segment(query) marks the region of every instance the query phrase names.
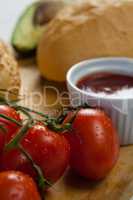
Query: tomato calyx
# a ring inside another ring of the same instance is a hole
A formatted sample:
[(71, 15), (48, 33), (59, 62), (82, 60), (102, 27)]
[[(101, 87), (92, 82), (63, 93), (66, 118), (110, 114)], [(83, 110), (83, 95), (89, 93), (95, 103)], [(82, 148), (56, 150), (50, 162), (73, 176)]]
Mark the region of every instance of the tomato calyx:
[[(69, 107), (65, 107), (60, 111), (59, 109), (59, 113), (58, 117), (53, 117), (43, 113), (30, 108), (18, 105), (18, 103), (20, 100), (21, 99), (15, 100), (6, 100), (6, 98), (2, 97), (0, 97), (0, 104), (5, 105), (7, 105), (13, 108), (17, 111), (21, 112), (29, 118), (27, 119), (31, 121), (31, 123), (36, 122), (40, 122), (42, 123), (50, 129), (50, 130), (61, 133), (67, 131), (71, 129), (71, 127), (72, 123), (75, 118), (78, 111), (82, 108), (86, 108), (90, 107), (86, 104), (82, 106), (76, 107), (78, 108)], [(1, 114), (0, 113), (0, 117), (5, 118), (10, 121), (15, 123), (16, 124), (21, 127), (23, 124), (20, 123), (13, 119), (8, 117)], [(65, 124), (64, 121), (69, 112), (73, 112), (73, 115)], [(41, 118), (40, 120), (36, 119), (33, 119), (32, 115), (30, 114), (34, 114), (40, 117)], [(11, 92), (6, 90), (0, 89), (0, 92), (5, 93), (13, 93)]]
[[(59, 113), (58, 117), (53, 117), (43, 113), (44, 112), (35, 111), (37, 110), (32, 109), (22, 106), (21, 106), (17, 104), (19, 100), (17, 101), (10, 101), (3, 98), (1, 99), (0, 97), (0, 103), (7, 105), (8, 105), (13, 108), (17, 111), (21, 112), (28, 117), (28, 121), (29, 120), (31, 124), (34, 123), (38, 123), (38, 122), (42, 123), (46, 126), (51, 130), (59, 133), (63, 133), (68, 131), (71, 130), (72, 124), (77, 114), (80, 110), (82, 108), (92, 108), (87, 104), (85, 104), (81, 106), (75, 108), (71, 107), (66, 107), (62, 108), (62, 109)], [(0, 117), (4, 118), (8, 120), (17, 124), (17, 125), (21, 127), (23, 125), (20, 123), (13, 119), (8, 117), (1, 114), (0, 113)], [(31, 114), (34, 114), (40, 117), (40, 120), (36, 119), (33, 119), (33, 118)], [(0, 127), (0, 129), (3, 129), (3, 127)], [(70, 112), (72, 114), (70, 115), (69, 114)], [(67, 120), (66, 121), (66, 116), (67, 118)], [(69, 115), (69, 117), (67, 117), (67, 116)]]

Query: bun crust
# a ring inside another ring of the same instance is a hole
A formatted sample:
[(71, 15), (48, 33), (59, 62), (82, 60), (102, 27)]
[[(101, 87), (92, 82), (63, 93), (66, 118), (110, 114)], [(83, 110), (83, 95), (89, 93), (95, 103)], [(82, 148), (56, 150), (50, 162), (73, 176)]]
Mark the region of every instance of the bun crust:
[[(1, 41), (0, 42), (0, 89), (8, 90), (13, 93), (11, 94), (10, 95), (11, 98), (15, 98), (18, 95), (20, 87), (20, 78), (19, 69), (16, 61), (10, 49)], [(2, 95), (2, 93), (0, 90), (0, 95)]]
[(38, 65), (42, 75), (50, 80), (59, 81), (65, 81), (66, 73), (70, 67), (74, 64), (86, 59), (99, 57), (114, 56), (122, 56), (133, 57), (133, 27), (132, 23), (133, 13), (133, 2), (124, 2), (119, 0), (111, 3), (100, 4), (96, 4), (84, 3), (69, 6), (62, 10), (48, 26), (44, 32), (43, 36), (41, 40), (38, 48), (37, 57)]

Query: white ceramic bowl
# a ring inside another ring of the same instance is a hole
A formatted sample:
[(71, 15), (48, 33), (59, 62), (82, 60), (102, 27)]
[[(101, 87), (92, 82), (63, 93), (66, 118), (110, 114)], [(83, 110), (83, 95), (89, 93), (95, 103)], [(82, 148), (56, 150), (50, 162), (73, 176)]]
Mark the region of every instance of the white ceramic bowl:
[(85, 76), (96, 72), (110, 72), (122, 74), (126, 74), (132, 76), (133, 76), (133, 59), (123, 58), (99, 58), (101, 59), (97, 59), (87, 60), (75, 65), (68, 71), (67, 76), (67, 84), (70, 96), (71, 105), (74, 107), (85, 104), (86, 103), (93, 107), (99, 107), (104, 109), (112, 119), (112, 120), (118, 131), (120, 138), (121, 145), (124, 145), (133, 144), (133, 92), (128, 95), (110, 95), (102, 96), (99, 94), (84, 91), (80, 89), (76, 86), (77, 82), (78, 81)]

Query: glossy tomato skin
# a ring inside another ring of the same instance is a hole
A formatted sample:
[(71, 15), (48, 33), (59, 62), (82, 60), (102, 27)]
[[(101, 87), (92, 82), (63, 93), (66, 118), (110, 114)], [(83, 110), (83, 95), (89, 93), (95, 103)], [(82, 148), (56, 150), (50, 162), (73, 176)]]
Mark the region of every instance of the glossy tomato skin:
[(118, 158), (119, 154), (119, 148), (120, 150), (118, 135), (114, 127), (113, 128), (112, 122), (110, 119), (103, 111), (91, 109), (81, 109), (78, 113), (73, 123), (71, 133), (66, 136), (70, 143), (71, 151), (70, 165), (79, 175), (92, 180), (98, 180), (102, 179), (108, 174), (115, 164)]
[(3, 200), (37, 200), (41, 200), (40, 196), (37, 189), (36, 185), (32, 179), (27, 175), (22, 174), (24, 173), (12, 171), (8, 171), (6, 172), (1, 172), (0, 175), (0, 199)]
[[(47, 128), (42, 125), (38, 124), (37, 124), (30, 129), (23, 140), (22, 143), (23, 148), (30, 154), (32, 158), (35, 162), (42, 170), (44, 174), (44, 177), (52, 183), (56, 182), (63, 174), (68, 165), (69, 161), (70, 153), (70, 147), (68, 142), (65, 138), (64, 136), (58, 134), (51, 131)], [(1, 165), (0, 170), (19, 170), (24, 172), (30, 175), (35, 178), (36, 174), (32, 167), (29, 163), (27, 159), (17, 150), (13, 150), (7, 153), (5, 151), (1, 157)]]
[(40, 166), (44, 173), (44, 177), (51, 182), (54, 182), (58, 180), (63, 174), (68, 165), (69, 161), (70, 151), (70, 147), (67, 141), (64, 136), (63, 136), (51, 131), (47, 128), (39, 124), (31, 128), (29, 132), (25, 138), (22, 143), (23, 146), (32, 157), (34, 161), (35, 159), (36, 164)]
[(26, 173), (34, 178), (36, 178), (36, 174), (31, 165), (25, 156), (17, 149), (14, 149), (7, 152), (3, 152), (5, 153), (1, 154), (0, 159), (0, 169), (1, 173), (3, 171), (7, 171), (12, 170), (26, 172)]
[[(14, 123), (9, 121), (10, 120), (3, 119), (1, 116), (0, 119), (0, 125), (4, 127), (4, 129), (5, 127), (7, 131), (5, 134), (0, 128), (0, 150), (1, 152), (4, 146), (5, 142), (8, 142), (15, 133), (16, 135), (16, 130), (17, 132), (20, 127)], [(21, 119), (19, 113), (16, 112), (16, 110), (6, 105), (0, 105), (0, 114), (3, 114), (7, 116), (16, 120), (16, 121), (21, 122)]]

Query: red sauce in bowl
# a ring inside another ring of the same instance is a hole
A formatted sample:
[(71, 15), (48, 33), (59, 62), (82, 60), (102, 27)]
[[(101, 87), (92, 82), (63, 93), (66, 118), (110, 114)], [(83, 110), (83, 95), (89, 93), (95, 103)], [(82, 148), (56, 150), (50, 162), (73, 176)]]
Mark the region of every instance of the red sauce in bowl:
[(103, 92), (109, 94), (115, 93), (115, 92), (120, 90), (124, 90), (124, 88), (133, 88), (133, 77), (128, 75), (118, 74), (112, 73), (108, 73), (104, 72), (106, 73), (96, 73), (89, 75), (88, 75), (84, 77), (80, 80), (77, 83), (77, 87), (82, 90), (87, 91), (92, 91), (96, 93)]

